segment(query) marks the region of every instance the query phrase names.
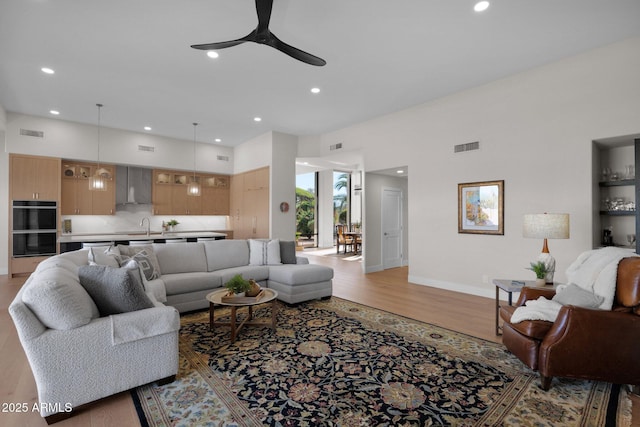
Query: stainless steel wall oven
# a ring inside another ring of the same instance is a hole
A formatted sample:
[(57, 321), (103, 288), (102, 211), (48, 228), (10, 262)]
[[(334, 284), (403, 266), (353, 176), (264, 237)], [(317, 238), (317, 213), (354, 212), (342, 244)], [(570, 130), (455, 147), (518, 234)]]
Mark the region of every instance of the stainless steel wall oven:
[(12, 232), (13, 250), (13, 257), (21, 257), (55, 255), (57, 251), (56, 249), (57, 229), (57, 202), (53, 201), (21, 200), (14, 200), (12, 207), (12, 220), (13, 228)]

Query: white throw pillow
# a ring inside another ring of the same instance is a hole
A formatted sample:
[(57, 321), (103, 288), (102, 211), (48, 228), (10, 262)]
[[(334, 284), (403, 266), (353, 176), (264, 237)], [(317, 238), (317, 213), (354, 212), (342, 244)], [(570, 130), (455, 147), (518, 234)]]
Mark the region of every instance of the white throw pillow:
[(281, 264), (280, 247), (279, 239), (267, 240), (249, 239), (250, 256), (249, 265), (274, 265)]
[(105, 265), (118, 268), (119, 264), (118, 259), (120, 255), (120, 252), (117, 247), (113, 246), (107, 247), (90, 247), (88, 254), (88, 260), (90, 264)]

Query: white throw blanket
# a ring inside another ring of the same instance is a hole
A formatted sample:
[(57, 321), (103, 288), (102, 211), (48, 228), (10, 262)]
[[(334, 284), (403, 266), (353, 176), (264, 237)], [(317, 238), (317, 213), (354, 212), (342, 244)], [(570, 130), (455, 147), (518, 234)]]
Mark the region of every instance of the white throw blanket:
[[(606, 247), (604, 248), (583, 252), (569, 267), (566, 272), (568, 282), (576, 285), (605, 299), (598, 309), (611, 310), (615, 294), (618, 262), (625, 257), (638, 256), (628, 250), (614, 247)], [(512, 315), (511, 322), (516, 323), (526, 320), (541, 320), (554, 321), (562, 305), (554, 301), (541, 297), (536, 300), (527, 301), (524, 306), (518, 307)], [(558, 293), (562, 290), (561, 285), (557, 289)]]

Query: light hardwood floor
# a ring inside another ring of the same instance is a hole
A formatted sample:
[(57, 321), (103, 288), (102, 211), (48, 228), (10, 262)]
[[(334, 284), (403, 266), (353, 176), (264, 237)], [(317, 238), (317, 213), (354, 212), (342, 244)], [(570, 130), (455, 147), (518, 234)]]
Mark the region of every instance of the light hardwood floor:
[[(494, 333), (494, 300), (408, 283), (408, 268), (404, 267), (364, 275), (359, 262), (345, 261), (337, 257), (310, 256), (311, 262), (333, 267), (335, 271), (334, 284), (334, 296), (441, 326), (491, 341), (500, 342)], [(7, 309), (25, 279), (0, 276), (0, 403), (26, 403), (30, 409), (38, 398), (34, 380)], [(68, 419), (54, 425), (62, 427), (119, 427), (140, 425), (129, 392), (124, 392), (92, 404)], [(0, 426), (46, 426), (45, 422), (38, 413), (30, 411), (26, 413), (12, 413), (0, 412)], [(634, 396), (634, 420), (640, 420), (639, 410), (640, 400)]]

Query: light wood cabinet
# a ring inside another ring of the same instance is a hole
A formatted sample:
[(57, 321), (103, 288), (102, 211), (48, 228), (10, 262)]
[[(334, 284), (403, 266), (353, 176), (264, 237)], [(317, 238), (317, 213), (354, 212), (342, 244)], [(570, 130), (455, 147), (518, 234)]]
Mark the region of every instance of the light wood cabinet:
[(39, 263), (51, 257), (48, 256), (38, 256), (36, 257), (29, 257), (11, 258), (11, 276), (17, 275), (28, 274), (34, 272), (37, 267)]
[(100, 165), (101, 174), (107, 182), (107, 189), (104, 191), (93, 191), (89, 189), (89, 179), (95, 172), (97, 168), (97, 164), (83, 163), (74, 163), (62, 160), (62, 192), (61, 211), (62, 215), (115, 215), (115, 168), (111, 165)]
[[(159, 170), (154, 170), (154, 176), (152, 193), (153, 203), (153, 211), (155, 215), (229, 215), (229, 177), (221, 175), (195, 174), (181, 171)], [(194, 179), (201, 184), (201, 196), (188, 196), (187, 187)]]
[(270, 233), (269, 226), (269, 168), (266, 167), (233, 176), (231, 183), (231, 223), (234, 233), (234, 238), (243, 239), (268, 238)]
[(41, 200), (58, 201), (59, 197), (59, 184), (60, 159), (54, 158), (19, 155), (10, 154), (10, 187), (12, 200)]
[(201, 207), (203, 215), (229, 215), (230, 211), (230, 178), (226, 176), (214, 175), (203, 175), (201, 184), (202, 192), (202, 205)]

